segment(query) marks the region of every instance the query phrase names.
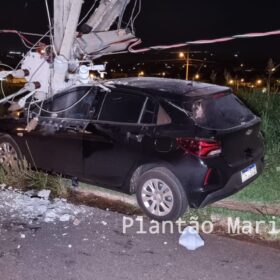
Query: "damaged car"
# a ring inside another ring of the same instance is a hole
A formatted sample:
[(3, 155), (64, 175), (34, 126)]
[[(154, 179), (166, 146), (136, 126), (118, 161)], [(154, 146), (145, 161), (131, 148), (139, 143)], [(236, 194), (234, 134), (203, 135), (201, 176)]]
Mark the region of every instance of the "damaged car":
[(125, 78), (117, 80), (107, 81), (100, 85), (89, 86), (85, 85), (75, 86), (39, 103), (28, 100), (24, 110), (12, 114), (8, 111), (10, 104), (4, 104), (1, 108), (0, 131), (0, 160), (2, 164), (12, 166), (24, 158), (35, 168), (71, 177), (77, 177), (79, 181), (87, 182), (131, 194), (135, 194), (140, 207), (147, 216), (158, 221), (179, 219), (187, 209), (203, 207), (237, 192), (252, 182), (261, 174), (264, 167), (264, 146), (260, 129), (261, 119), (255, 115), (235, 96), (230, 88), (204, 83), (171, 79), (151, 78)]

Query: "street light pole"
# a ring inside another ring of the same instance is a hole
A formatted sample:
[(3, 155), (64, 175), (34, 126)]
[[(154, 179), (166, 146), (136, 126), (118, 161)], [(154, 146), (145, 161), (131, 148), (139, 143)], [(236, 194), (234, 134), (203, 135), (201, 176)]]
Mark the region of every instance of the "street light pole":
[[(194, 61), (199, 61), (203, 62), (206, 60), (199, 60), (190, 58), (190, 54), (193, 53), (208, 53), (205, 51), (206, 52), (197, 51), (193, 51), (187, 50), (184, 52), (176, 52), (178, 55), (180, 59), (184, 60), (184, 66), (186, 67), (185, 74), (185, 79), (188, 80), (189, 80), (189, 67), (191, 66), (191, 62)], [(200, 68), (199, 71), (201, 68), (200, 66)]]
[(184, 59), (185, 61), (186, 72), (185, 73), (185, 79), (188, 80), (189, 76), (189, 59), (190, 61), (189, 56), (189, 51), (185, 52), (187, 53), (181, 52), (179, 53), (179, 57)]
[(187, 50), (186, 57), (186, 80), (189, 80), (189, 53)]

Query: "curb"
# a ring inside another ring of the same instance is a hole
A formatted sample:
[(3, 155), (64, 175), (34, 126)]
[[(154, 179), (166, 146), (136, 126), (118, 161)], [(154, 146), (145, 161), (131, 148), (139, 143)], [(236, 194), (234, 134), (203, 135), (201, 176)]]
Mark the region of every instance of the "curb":
[[(279, 206), (269, 205), (269, 206), (264, 204), (244, 202), (236, 201), (228, 199), (224, 199), (213, 204), (213, 206), (217, 208), (221, 208), (235, 211), (248, 212), (256, 214), (270, 215), (275, 216), (280, 216), (280, 210)], [(87, 196), (93, 195), (99, 197), (109, 200), (113, 202), (121, 202), (128, 205), (132, 206), (140, 210), (135, 195), (130, 195), (118, 192), (119, 191), (109, 190), (101, 187), (88, 185), (86, 184), (82, 184), (76, 191), (81, 194)]]

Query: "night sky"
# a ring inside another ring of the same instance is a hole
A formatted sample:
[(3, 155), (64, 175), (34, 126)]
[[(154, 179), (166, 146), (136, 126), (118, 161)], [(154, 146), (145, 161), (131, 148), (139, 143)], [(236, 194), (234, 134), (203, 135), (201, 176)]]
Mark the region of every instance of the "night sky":
[[(260, 32), (280, 29), (280, 19), (279, 15), (280, 7), (280, 0), (252, 1), (238, 0), (234, 1), (208, 0), (201, 1), (175, 0), (142, 0), (142, 11), (136, 22), (136, 30), (137, 36), (143, 40), (143, 46), (162, 44), (170, 44), (192, 40), (202, 39), (206, 39), (250, 32)], [(0, 16), (0, 29), (9, 28), (32, 32), (46, 32), (48, 24), (44, 0), (10, 0), (8, 1), (1, 1)], [(253, 61), (266, 60), (271, 57), (277, 62), (280, 63), (280, 36), (258, 39), (244, 39), (229, 43), (204, 46), (203, 49), (213, 51), (220, 56), (229, 57), (238, 52), (240, 56), (249, 61)], [(2, 53), (9, 49), (17, 50), (21, 48), (20, 40), (14, 35), (4, 35), (0, 34), (0, 47)], [(87, 8), (92, 4), (93, 0), (86, 0), (84, 5), (82, 15), (86, 12)], [(193, 47), (191, 48), (201, 49), (201, 47)], [(53, 1), (49, 1), (51, 6)]]

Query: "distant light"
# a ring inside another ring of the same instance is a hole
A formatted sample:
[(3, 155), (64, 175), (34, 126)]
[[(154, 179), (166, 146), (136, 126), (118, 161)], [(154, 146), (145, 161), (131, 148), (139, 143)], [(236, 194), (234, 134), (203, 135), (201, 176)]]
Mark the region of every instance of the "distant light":
[(9, 54), (21, 55), (21, 52), (17, 51), (9, 51)]
[(276, 68), (274, 67), (270, 70), (273, 72), (277, 71), (276, 70)]
[(262, 80), (260, 79), (259, 79), (256, 81), (257, 85), (261, 85), (262, 84)]
[(234, 80), (230, 79), (232, 80), (229, 80), (229, 84), (232, 85), (234, 84)]
[(139, 77), (141, 77), (145, 75), (144, 71), (140, 71), (138, 74)]
[(243, 62), (241, 65), (240, 63), (240, 67), (244, 67), (244, 66)]
[(185, 54), (182, 52), (180, 52), (179, 55), (180, 58), (185, 58)]
[(242, 83), (245, 82), (244, 78), (242, 78), (241, 81)]
[(164, 72), (162, 72), (162, 76), (164, 76), (165, 78), (166, 74), (165, 72)]
[(196, 74), (195, 77), (196, 80), (199, 80), (200, 79), (200, 75), (198, 74)]
[(234, 57), (238, 58), (236, 57), (240, 56), (236, 53), (234, 55)]

